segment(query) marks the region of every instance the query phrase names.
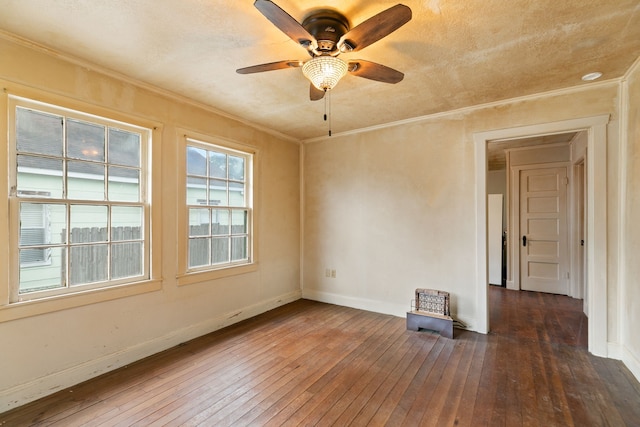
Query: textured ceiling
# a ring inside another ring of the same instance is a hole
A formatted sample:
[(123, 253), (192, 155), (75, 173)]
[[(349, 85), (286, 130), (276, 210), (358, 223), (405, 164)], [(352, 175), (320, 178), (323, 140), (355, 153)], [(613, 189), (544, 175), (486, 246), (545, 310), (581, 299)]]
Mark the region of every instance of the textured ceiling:
[[(640, 0), (403, 0), (413, 11), (413, 19), (391, 35), (358, 52), (340, 55), (344, 59), (363, 59), (387, 65), (405, 73), (404, 81), (393, 85), (347, 75), (331, 93), (332, 131), (338, 133), (499, 100), (584, 84), (579, 77), (589, 72), (601, 71), (604, 79), (620, 78), (640, 55)], [(0, 0), (0, 29), (189, 98), (296, 139), (306, 139), (326, 135), (328, 128), (323, 119), (324, 101), (311, 102), (308, 98), (309, 84), (298, 68), (247, 75), (236, 74), (236, 68), (281, 60), (308, 59), (307, 53), (274, 26), (254, 7), (252, 0)], [(300, 21), (314, 8), (329, 7), (341, 11), (350, 19), (352, 27), (394, 5), (398, 1), (340, 0), (275, 0), (279, 6)]]

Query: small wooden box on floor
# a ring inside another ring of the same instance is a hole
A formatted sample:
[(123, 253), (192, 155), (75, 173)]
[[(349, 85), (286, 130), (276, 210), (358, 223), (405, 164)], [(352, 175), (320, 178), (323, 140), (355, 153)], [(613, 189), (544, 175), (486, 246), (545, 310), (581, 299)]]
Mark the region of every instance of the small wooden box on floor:
[(416, 288), (415, 306), (412, 311), (407, 312), (407, 329), (417, 331), (420, 329), (425, 329), (439, 332), (443, 336), (449, 338), (453, 338), (453, 320), (450, 316), (450, 297), (448, 292), (436, 290)]

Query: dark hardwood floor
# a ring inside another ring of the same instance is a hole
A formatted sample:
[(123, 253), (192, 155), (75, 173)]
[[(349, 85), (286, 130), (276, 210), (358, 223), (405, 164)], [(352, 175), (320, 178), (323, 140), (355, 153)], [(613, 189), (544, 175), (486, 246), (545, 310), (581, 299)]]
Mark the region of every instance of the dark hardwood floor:
[(492, 332), (488, 336), (457, 329), (453, 341), (427, 331), (407, 332), (405, 319), (304, 300), (293, 303), (187, 343), (11, 411), (0, 415), (1, 426), (162, 426), (197, 425), (210, 426), (348, 425), (359, 426), (640, 426), (640, 385), (621, 362), (591, 356), (586, 350), (587, 320), (581, 309), (582, 301), (561, 296), (513, 291), (492, 287), (490, 292)]

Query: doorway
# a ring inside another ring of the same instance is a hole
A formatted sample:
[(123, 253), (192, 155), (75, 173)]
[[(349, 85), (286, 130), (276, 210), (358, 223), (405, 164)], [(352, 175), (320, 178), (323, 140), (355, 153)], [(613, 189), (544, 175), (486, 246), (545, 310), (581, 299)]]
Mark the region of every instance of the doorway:
[(478, 312), (476, 330), (486, 333), (490, 330), (489, 319), (487, 249), (487, 147), (489, 141), (522, 138), (534, 135), (549, 135), (577, 131), (585, 131), (587, 138), (587, 149), (589, 153), (586, 166), (587, 183), (586, 188), (587, 233), (589, 237), (586, 241), (587, 278), (587, 313), (589, 318), (588, 345), (590, 353), (607, 358), (607, 285), (606, 262), (607, 251), (606, 238), (606, 180), (602, 178), (606, 176), (606, 126), (609, 120), (609, 115), (604, 115), (578, 119), (483, 132), (474, 134), (476, 165), (476, 247), (477, 254), (476, 285), (477, 306)]

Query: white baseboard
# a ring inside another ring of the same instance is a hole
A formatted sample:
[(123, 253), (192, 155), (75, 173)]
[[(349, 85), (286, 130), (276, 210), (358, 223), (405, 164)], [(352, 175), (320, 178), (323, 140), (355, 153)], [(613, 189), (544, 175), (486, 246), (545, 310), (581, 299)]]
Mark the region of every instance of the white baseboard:
[(402, 305), (361, 298), (357, 298), (326, 292), (304, 289), (301, 296), (306, 299), (353, 308), (401, 317), (405, 317), (407, 312), (411, 310), (409, 301), (406, 305)]
[(640, 359), (625, 347), (624, 346), (622, 354), (622, 361), (625, 365), (632, 373), (639, 382), (640, 380)]
[[(404, 305), (382, 301), (363, 298), (358, 298), (331, 293), (306, 289), (304, 289), (302, 298), (332, 304), (368, 311), (392, 315), (398, 317), (406, 317), (407, 312), (411, 310), (410, 300)], [(455, 318), (467, 326), (467, 330), (474, 330), (474, 319), (470, 319), (462, 316), (456, 316)]]
[(621, 344), (612, 342), (608, 342), (607, 345), (607, 357), (612, 359), (621, 360), (623, 359), (623, 347)]
[(256, 304), (239, 309), (194, 325), (171, 332), (167, 334), (108, 355), (71, 367), (14, 387), (0, 391), (0, 413), (25, 404), (100, 375), (124, 366), (182, 343), (204, 335), (294, 301), (301, 299), (301, 291), (295, 291)]

